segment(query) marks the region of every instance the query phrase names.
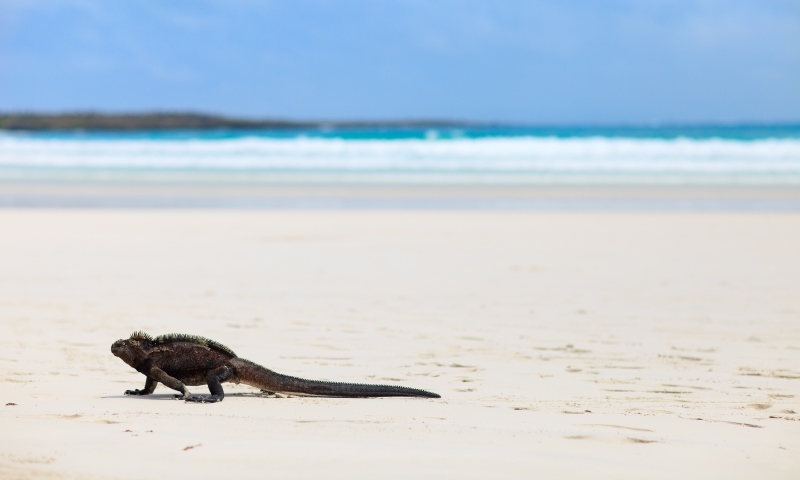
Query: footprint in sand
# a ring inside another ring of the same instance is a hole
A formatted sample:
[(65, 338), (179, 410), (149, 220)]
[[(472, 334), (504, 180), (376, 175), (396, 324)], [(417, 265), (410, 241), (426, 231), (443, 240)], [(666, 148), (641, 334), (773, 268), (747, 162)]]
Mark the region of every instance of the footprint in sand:
[(563, 436), (563, 438), (573, 440), (589, 440), (607, 443), (626, 444), (643, 444), (656, 443), (659, 441), (640, 438), (632, 437), (615, 438), (584, 435)]
[(653, 432), (653, 430), (618, 425), (608, 424), (577, 424), (578, 426), (601, 427), (621, 429), (628, 430), (644, 432)]

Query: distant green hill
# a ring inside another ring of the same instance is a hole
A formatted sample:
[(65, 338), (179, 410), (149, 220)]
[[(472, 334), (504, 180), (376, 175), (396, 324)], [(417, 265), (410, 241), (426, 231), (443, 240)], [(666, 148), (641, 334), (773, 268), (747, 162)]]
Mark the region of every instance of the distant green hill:
[(0, 114), (0, 129), (9, 130), (119, 130), (123, 131), (140, 130), (212, 129), (298, 129), (321, 128), (412, 128), (462, 126), (467, 125), (460, 122), (430, 120), (392, 121), (383, 122), (379, 121), (298, 121), (238, 119), (212, 115), (174, 112), (125, 114), (112, 114), (87, 112), (56, 114), (28, 113), (12, 113)]

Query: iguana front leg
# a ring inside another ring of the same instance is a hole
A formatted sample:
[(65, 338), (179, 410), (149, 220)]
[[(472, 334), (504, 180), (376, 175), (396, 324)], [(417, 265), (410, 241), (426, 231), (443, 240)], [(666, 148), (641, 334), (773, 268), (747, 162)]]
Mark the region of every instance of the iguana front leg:
[(123, 393), (126, 395), (148, 395), (153, 393), (158, 383), (158, 382), (149, 377), (146, 377), (146, 381), (145, 385), (143, 389), (127, 390)]
[(191, 395), (191, 394), (183, 383), (179, 380), (171, 376), (156, 366), (150, 368), (150, 369), (147, 373), (148, 380), (152, 379), (155, 383), (159, 382), (172, 389), (181, 392), (181, 395), (175, 395), (175, 398), (188, 399)]

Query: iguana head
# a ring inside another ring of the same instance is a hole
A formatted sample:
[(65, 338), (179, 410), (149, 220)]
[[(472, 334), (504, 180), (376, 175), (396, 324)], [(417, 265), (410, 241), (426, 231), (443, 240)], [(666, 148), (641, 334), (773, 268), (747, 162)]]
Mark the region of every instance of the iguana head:
[(148, 350), (152, 341), (152, 337), (142, 331), (135, 332), (127, 339), (120, 339), (113, 343), (111, 347), (111, 352), (129, 365), (135, 368), (138, 363), (146, 358)]

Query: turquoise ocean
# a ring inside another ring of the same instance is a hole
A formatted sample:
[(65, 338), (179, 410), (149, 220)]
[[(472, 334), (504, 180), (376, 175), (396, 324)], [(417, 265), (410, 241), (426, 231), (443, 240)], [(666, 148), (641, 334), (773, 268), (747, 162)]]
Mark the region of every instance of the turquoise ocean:
[[(106, 132), (0, 132), (0, 184), (16, 186), (13, 192), (0, 194), (1, 206), (26, 206), (25, 186), (35, 184), (62, 185), (209, 185), (290, 186), (295, 185), (416, 186), (551, 187), (708, 187), (800, 189), (800, 125), (738, 125), (591, 127), (501, 127), (398, 129), (223, 130)], [(791, 201), (787, 209), (799, 209)]]

